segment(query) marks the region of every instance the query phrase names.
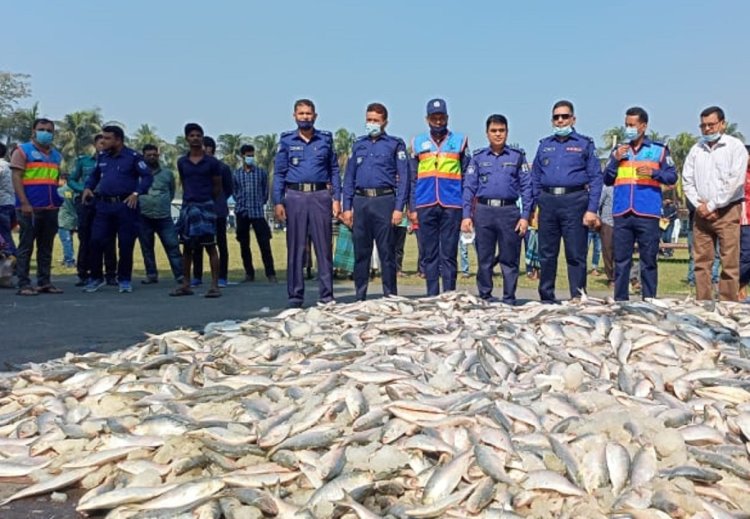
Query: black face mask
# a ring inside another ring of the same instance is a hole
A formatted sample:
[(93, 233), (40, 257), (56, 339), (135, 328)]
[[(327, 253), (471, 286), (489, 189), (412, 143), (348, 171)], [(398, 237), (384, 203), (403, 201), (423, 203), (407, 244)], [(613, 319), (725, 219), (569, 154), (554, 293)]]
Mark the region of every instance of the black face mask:
[(443, 125), (430, 125), (430, 132), (432, 136), (437, 137), (442, 137), (446, 135), (448, 131), (447, 123)]
[(156, 169), (159, 167), (159, 163), (158, 159), (156, 160), (147, 160), (145, 161), (148, 166), (152, 169)]

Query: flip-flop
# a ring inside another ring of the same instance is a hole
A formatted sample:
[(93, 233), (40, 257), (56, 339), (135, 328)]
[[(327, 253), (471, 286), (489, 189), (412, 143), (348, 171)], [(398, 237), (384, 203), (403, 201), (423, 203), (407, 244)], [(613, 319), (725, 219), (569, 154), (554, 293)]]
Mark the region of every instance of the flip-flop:
[(220, 290), (211, 288), (213, 289), (209, 289), (205, 294), (204, 297), (209, 298), (216, 298), (221, 297), (221, 293)]
[(16, 293), (17, 295), (22, 296), (38, 296), (39, 294), (38, 292), (31, 287), (26, 287), (19, 289)]
[(61, 294), (65, 292), (63, 290), (58, 288), (51, 284), (43, 286), (37, 288), (37, 292), (41, 293), (50, 294)]
[(183, 287), (179, 287), (169, 293), (169, 295), (174, 297), (187, 296), (193, 295), (194, 293), (191, 289)]

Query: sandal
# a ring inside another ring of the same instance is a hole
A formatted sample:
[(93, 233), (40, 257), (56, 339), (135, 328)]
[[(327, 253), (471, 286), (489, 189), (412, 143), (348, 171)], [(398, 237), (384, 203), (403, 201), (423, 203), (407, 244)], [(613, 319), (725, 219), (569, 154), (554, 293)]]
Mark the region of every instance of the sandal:
[(35, 296), (39, 295), (39, 293), (31, 287), (24, 287), (19, 289), (16, 293), (17, 295), (22, 296)]
[(61, 294), (65, 292), (63, 290), (58, 288), (51, 284), (49, 284), (37, 288), (37, 292), (39, 293), (52, 294)]
[(209, 298), (216, 298), (221, 297), (221, 291), (218, 289), (211, 288), (205, 293), (204, 297)]
[(176, 297), (185, 296), (189, 296), (194, 294), (193, 290), (190, 289), (185, 287), (178, 287), (169, 293), (170, 296)]

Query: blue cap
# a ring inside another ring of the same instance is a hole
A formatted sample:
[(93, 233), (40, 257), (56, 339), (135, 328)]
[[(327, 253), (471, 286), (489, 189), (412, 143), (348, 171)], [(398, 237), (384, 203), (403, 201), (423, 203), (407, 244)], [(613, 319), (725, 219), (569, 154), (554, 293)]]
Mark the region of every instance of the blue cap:
[(429, 101), (427, 105), (427, 115), (436, 114), (447, 114), (447, 108), (445, 100), (438, 98), (436, 98)]

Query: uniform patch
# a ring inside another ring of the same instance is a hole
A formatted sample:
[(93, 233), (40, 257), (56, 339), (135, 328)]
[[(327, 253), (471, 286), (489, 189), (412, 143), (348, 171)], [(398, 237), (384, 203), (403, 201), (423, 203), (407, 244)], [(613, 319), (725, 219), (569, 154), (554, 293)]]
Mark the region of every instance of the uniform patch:
[(668, 166), (673, 167), (675, 166), (675, 164), (671, 156), (667, 156), (666, 158), (666, 162)]
[(523, 163), (521, 167), (521, 171), (524, 173), (528, 173), (530, 170), (529, 164), (527, 163)]
[(467, 175), (472, 175), (475, 173), (475, 169), (474, 166), (469, 166), (466, 171)]
[(548, 158), (543, 158), (541, 162), (543, 166), (548, 166), (550, 163), (550, 159)]
[(41, 154), (38, 151), (34, 150), (33, 152), (32, 150), (31, 157), (34, 159), (40, 160), (43, 158)]
[(358, 156), (356, 159), (356, 164), (361, 164), (363, 162), (364, 158), (363, 156)]
[(542, 152), (553, 152), (555, 151), (555, 147), (553, 146), (549, 147), (544, 147), (542, 148)]
[(570, 147), (566, 147), (566, 151), (571, 152), (583, 152), (583, 148), (574, 146), (568, 146)]
[(137, 163), (138, 167), (142, 169), (148, 169), (146, 163), (142, 160)]
[(295, 166), (297, 166), (298, 165), (300, 161), (298, 157), (292, 157), (291, 160), (291, 164)]
[(397, 154), (398, 161), (399, 160), (405, 160), (407, 159), (406, 152), (404, 151), (399, 151)]

